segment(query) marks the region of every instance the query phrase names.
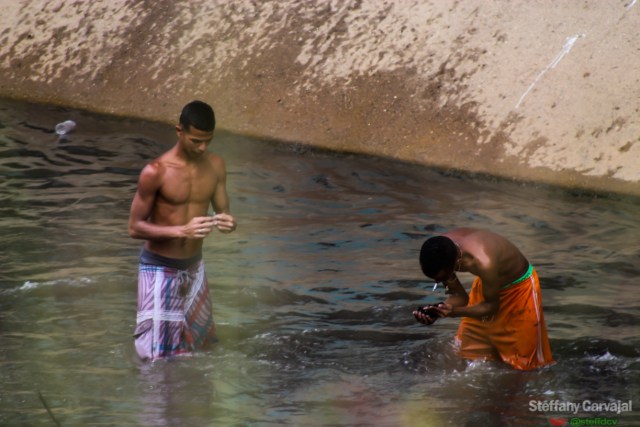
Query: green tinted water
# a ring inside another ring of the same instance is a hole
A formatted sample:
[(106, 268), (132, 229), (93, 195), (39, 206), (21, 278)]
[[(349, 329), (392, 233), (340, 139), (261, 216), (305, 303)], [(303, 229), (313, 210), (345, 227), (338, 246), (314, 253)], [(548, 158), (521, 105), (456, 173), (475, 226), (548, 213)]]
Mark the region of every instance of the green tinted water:
[[(175, 143), (171, 126), (1, 100), (0, 104), (0, 235), (2, 240), (0, 286), (0, 425), (55, 425), (44, 404), (61, 425), (174, 426), (253, 425), (548, 425), (550, 418), (568, 413), (531, 411), (530, 401), (634, 400), (640, 408), (639, 293), (635, 291), (639, 268), (640, 207), (635, 199), (604, 197), (456, 175), (377, 158), (316, 152), (297, 145), (276, 144), (218, 132), (211, 149), (226, 157), (232, 209), (240, 225), (233, 235), (215, 235), (206, 242), (204, 252), (221, 342), (215, 349), (186, 358), (143, 366), (135, 360), (131, 335), (135, 324), (137, 257), (142, 242), (131, 240), (126, 233), (129, 206), (141, 167)], [(419, 303), (437, 301), (444, 295), (421, 277), (416, 256), (423, 240), (431, 234), (460, 226), (486, 227), (511, 237), (536, 266), (541, 278), (546, 319), (557, 365), (526, 374), (491, 364), (467, 364), (456, 357), (449, 346), (459, 321), (450, 318), (429, 328), (415, 323), (410, 311)], [(65, 141), (52, 134), (54, 124), (71, 117), (79, 126)], [(640, 423), (640, 415), (634, 413), (610, 414), (631, 425)]]

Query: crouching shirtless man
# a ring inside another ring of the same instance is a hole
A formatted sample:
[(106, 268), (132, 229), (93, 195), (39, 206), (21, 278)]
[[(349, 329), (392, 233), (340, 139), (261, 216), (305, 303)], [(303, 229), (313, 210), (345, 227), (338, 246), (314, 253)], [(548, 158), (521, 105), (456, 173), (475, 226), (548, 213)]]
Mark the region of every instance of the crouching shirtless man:
[[(421, 270), (428, 277), (445, 285), (448, 297), (443, 303), (422, 307), (413, 312), (417, 321), (429, 325), (441, 317), (462, 317), (455, 341), (461, 357), (469, 359), (501, 360), (517, 369), (528, 370), (544, 366), (553, 362), (542, 309), (541, 293), (538, 277), (534, 268), (516, 246), (504, 237), (490, 231), (471, 228), (460, 228), (439, 236), (429, 238), (422, 246), (420, 256)], [(476, 276), (469, 295), (459, 280), (455, 272), (468, 272)]]

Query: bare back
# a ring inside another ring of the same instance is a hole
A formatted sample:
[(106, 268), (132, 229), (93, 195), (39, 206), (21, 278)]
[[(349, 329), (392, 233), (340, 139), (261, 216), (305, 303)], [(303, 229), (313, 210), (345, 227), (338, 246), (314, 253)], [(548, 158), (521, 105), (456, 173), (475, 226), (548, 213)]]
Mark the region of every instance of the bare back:
[(487, 230), (471, 228), (460, 228), (445, 234), (459, 245), (463, 256), (464, 270), (469, 272), (481, 278), (485, 284), (499, 288), (516, 280), (526, 272), (529, 262), (515, 245), (502, 236)]

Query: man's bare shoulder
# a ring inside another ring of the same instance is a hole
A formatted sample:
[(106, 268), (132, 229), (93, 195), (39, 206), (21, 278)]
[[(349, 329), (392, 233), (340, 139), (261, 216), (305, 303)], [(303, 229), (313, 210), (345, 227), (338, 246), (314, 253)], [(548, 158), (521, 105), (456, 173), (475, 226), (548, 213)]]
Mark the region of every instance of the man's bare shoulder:
[(484, 229), (474, 229), (468, 228), (461, 235), (464, 245), (472, 251), (476, 251), (481, 252), (487, 255), (491, 258), (497, 257), (505, 252), (506, 249), (509, 253), (515, 249), (513, 244), (508, 239), (501, 235), (492, 231)]
[(225, 174), (226, 172), (224, 159), (220, 156), (216, 154), (212, 153), (208, 153), (208, 160), (209, 166), (213, 169), (216, 174)]
[(443, 235), (454, 239), (459, 238), (467, 238), (473, 236), (481, 236), (488, 231), (476, 228), (468, 227), (460, 227), (462, 228), (457, 228), (449, 231)]
[(145, 165), (141, 172), (141, 178), (152, 178), (157, 177), (162, 174), (164, 167), (163, 163), (160, 158), (156, 158)]
[(449, 237), (453, 238), (460, 245), (464, 251), (473, 257), (476, 270), (475, 274), (481, 275), (481, 271), (489, 271), (495, 268), (495, 262), (504, 245), (509, 243), (506, 239), (498, 234), (485, 229), (466, 227), (453, 230), (449, 233)]
[(175, 161), (170, 152), (165, 152), (165, 153), (149, 162), (145, 166), (142, 170), (140, 176), (140, 181), (153, 182), (160, 183), (165, 175), (168, 169)]
[(150, 161), (145, 167), (150, 173), (161, 173), (169, 167), (174, 166), (179, 163), (175, 151), (175, 147), (165, 152), (156, 158)]
[(468, 238), (476, 240), (485, 241), (508, 240), (499, 234), (489, 230), (480, 228), (465, 227), (463, 228), (459, 228), (452, 230), (445, 235), (452, 237)]
[(208, 157), (209, 161), (212, 165), (220, 165), (220, 164), (224, 165), (224, 161), (222, 157), (220, 155), (213, 153), (208, 153)]

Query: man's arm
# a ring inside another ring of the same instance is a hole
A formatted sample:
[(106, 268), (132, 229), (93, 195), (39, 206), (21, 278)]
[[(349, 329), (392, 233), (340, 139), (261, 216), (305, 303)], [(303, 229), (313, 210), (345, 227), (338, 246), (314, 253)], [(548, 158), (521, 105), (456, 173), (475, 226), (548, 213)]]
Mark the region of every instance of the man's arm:
[(216, 172), (216, 185), (215, 190), (212, 196), (211, 203), (216, 213), (224, 213), (229, 214), (230, 212), (229, 201), (226, 189), (226, 170), (224, 162), (221, 158), (217, 157), (214, 163), (214, 169)]
[(489, 317), (496, 313), (499, 308), (499, 293), (500, 287), (496, 276), (488, 271), (479, 276), (482, 282), (483, 301), (477, 304), (471, 305), (457, 305), (451, 304), (448, 299), (445, 304), (437, 307), (443, 317), (470, 317), (478, 319)]
[(214, 224), (221, 232), (226, 233), (234, 231), (237, 225), (234, 218), (230, 213), (230, 209), (228, 195), (226, 189), (226, 171), (224, 162), (221, 158), (217, 158), (215, 165), (215, 169), (217, 172), (216, 187), (211, 200), (211, 203), (216, 213), (214, 217)]
[(448, 297), (445, 303), (450, 305), (454, 307), (463, 307), (467, 305), (469, 300), (468, 294), (462, 285), (454, 271), (453, 276), (444, 282), (444, 283)]

